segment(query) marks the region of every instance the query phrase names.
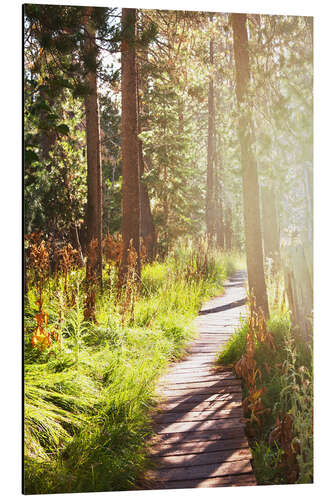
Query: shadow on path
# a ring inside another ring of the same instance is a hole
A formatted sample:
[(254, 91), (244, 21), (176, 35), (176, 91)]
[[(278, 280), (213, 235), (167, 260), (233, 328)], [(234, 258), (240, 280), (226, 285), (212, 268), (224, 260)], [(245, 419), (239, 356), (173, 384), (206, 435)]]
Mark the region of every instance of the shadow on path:
[(199, 311), (199, 316), (202, 315), (206, 315), (212, 313), (214, 313), (227, 310), (245, 305), (247, 303), (247, 299), (245, 296), (244, 298), (230, 303), (228, 304), (209, 309)]

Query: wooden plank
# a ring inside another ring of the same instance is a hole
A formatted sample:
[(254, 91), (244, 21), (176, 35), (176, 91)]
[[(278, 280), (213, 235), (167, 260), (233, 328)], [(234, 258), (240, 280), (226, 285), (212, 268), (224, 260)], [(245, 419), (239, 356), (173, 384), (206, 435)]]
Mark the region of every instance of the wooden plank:
[(218, 349), (218, 345), (217, 347), (214, 343), (213, 345), (198, 346), (194, 346), (190, 348), (187, 352), (192, 353), (212, 353), (215, 357), (217, 353), (216, 352)]
[(193, 353), (190, 357), (189, 352), (187, 358), (183, 360), (185, 366), (189, 365), (190, 364), (194, 365), (195, 364), (200, 364), (211, 363), (215, 360), (217, 353), (203, 353), (197, 352), (199, 353)]
[(212, 372), (216, 372), (215, 358), (214, 358), (210, 360), (197, 360), (193, 361), (188, 360), (181, 365), (176, 366), (171, 370), (167, 373), (174, 373), (193, 370), (197, 370), (197, 368), (200, 368), (200, 373)]
[(206, 359), (200, 358), (190, 359), (184, 360), (182, 364), (180, 364), (172, 370), (177, 371), (177, 369), (181, 371), (185, 369), (191, 369), (195, 368), (200, 367), (200, 372), (205, 369), (210, 371), (214, 370), (215, 366), (215, 356), (214, 356), (209, 359), (205, 358)]
[(213, 387), (186, 389), (164, 389), (162, 393), (165, 396), (172, 396), (189, 395), (196, 394), (205, 395), (209, 395), (220, 393), (229, 393), (242, 392), (240, 385), (234, 385), (228, 384), (230, 385), (220, 386), (217, 388), (213, 386)]
[(163, 481), (167, 481), (199, 479), (203, 479), (227, 475), (247, 473), (251, 473), (252, 471), (251, 465), (248, 459), (238, 461), (194, 466), (163, 469), (156, 470), (150, 473), (151, 478), (155, 478)]
[[(230, 377), (236, 378), (236, 375), (230, 370), (220, 370), (218, 366), (211, 365), (208, 367), (200, 369), (200, 379), (201, 377), (201, 373), (203, 377), (216, 377), (219, 379), (232, 378)], [(185, 368), (180, 366), (168, 371), (161, 377), (164, 378), (174, 376), (174, 377), (179, 376), (185, 375), (190, 376), (191, 374), (191, 367)], [(198, 373), (193, 371), (193, 376), (194, 374), (198, 380)]]
[[(190, 377), (196, 374), (196, 378), (198, 378), (197, 375), (197, 371), (192, 368), (193, 367), (183, 368), (179, 367), (179, 369), (176, 369), (172, 370), (162, 377), (162, 379), (163, 379), (170, 376), (171, 377), (182, 377), (182, 376), (186, 377)], [(216, 376), (217, 370), (212, 366), (207, 368), (201, 368), (200, 370), (200, 374), (201, 372), (203, 376)]]
[(188, 358), (184, 360), (185, 362), (188, 361), (202, 361), (205, 357), (206, 359), (211, 361), (214, 358), (215, 354), (211, 354), (205, 353), (204, 354), (196, 353), (197, 354), (192, 354), (190, 357), (188, 354)]
[(155, 488), (160, 489), (176, 489), (199, 488), (224, 487), (237, 486), (254, 486), (257, 484), (255, 479), (252, 473), (247, 473), (249, 474), (231, 475), (223, 476), (206, 479), (195, 480), (168, 481), (164, 483), (161, 483)]
[(196, 431), (217, 430), (223, 430), (240, 428), (243, 429), (244, 427), (244, 423), (243, 419), (239, 418), (232, 418), (228, 419), (222, 419), (218, 420), (212, 419), (213, 420), (206, 419), (200, 422), (174, 422), (169, 424), (161, 425), (156, 426), (156, 432), (159, 434), (165, 433), (169, 434), (174, 433), (178, 433)]
[(200, 370), (209, 370), (211, 371), (215, 369), (215, 356), (211, 356), (208, 358), (204, 358), (200, 357), (192, 355), (191, 358), (189, 358), (183, 361), (182, 364), (174, 365), (174, 367), (172, 371), (177, 371), (177, 369), (181, 371), (185, 369), (189, 369), (200, 366)]
[(213, 402), (206, 401), (197, 403), (189, 402), (180, 402), (182, 403), (174, 402), (166, 402), (159, 406), (161, 411), (173, 412), (178, 413), (178, 412), (201, 411), (210, 411), (222, 409), (241, 408), (241, 398), (238, 398), (237, 402), (233, 397), (229, 397), (231, 398), (225, 400)]
[[(196, 374), (197, 376), (197, 371), (193, 369), (192, 365), (187, 367), (180, 367), (176, 369), (174, 369), (164, 375), (167, 376), (190, 376)], [(217, 371), (215, 367), (211, 365), (211, 366), (206, 367), (201, 365), (200, 372), (201, 373), (205, 376), (215, 376), (218, 371)]]
[(208, 375), (202, 378), (202, 381), (198, 381), (193, 373), (187, 374), (177, 374), (177, 376), (171, 376), (167, 379), (163, 379), (158, 386), (160, 389), (168, 387), (171, 387), (175, 389), (180, 388), (184, 385), (188, 385), (192, 388), (198, 388), (202, 386), (205, 387), (209, 384), (209, 385), (220, 384), (229, 384), (234, 385), (237, 381), (240, 385), (240, 381), (234, 378), (230, 377), (226, 377), (222, 379), (216, 378), (216, 376)]
[[(211, 365), (210, 367), (206, 367), (204, 370), (203, 366), (200, 371), (200, 376), (207, 377), (217, 377), (220, 379), (231, 377), (235, 377), (235, 374), (229, 370), (223, 371), (218, 369), (220, 367)], [(195, 372), (191, 373), (191, 368), (189, 369), (179, 367), (179, 369), (170, 370), (162, 376), (162, 379), (172, 376), (175, 377), (188, 376), (195, 375), (198, 380), (198, 374)]]
[(246, 459), (251, 460), (252, 456), (249, 449), (245, 447), (245, 449), (219, 451), (206, 451), (202, 453), (198, 453), (183, 455), (174, 455), (159, 457), (156, 463), (157, 467), (160, 468), (188, 467), (192, 466), (214, 464), (225, 462), (233, 462)]
[(219, 388), (223, 388), (233, 386), (241, 388), (240, 380), (236, 379), (228, 378), (229, 379), (213, 380), (209, 381), (204, 379), (201, 381), (199, 381), (171, 383), (164, 384), (164, 386), (160, 388), (163, 390), (166, 388), (171, 391), (175, 390), (180, 391), (189, 389), (190, 390), (198, 389), (203, 388), (207, 389), (208, 388), (214, 388), (217, 390), (214, 392), (219, 392)]
[(157, 466), (150, 476), (154, 488), (165, 487), (176, 488), (180, 487), (255, 484), (250, 462), (252, 457), (244, 431), (245, 420), (243, 416), (241, 383), (230, 370), (226, 372), (218, 371), (215, 362), (217, 354), (239, 325), (242, 318), (247, 310), (247, 306), (243, 304), (244, 290), (241, 286), (228, 290), (222, 298), (216, 298), (205, 305), (195, 323), (200, 333), (188, 349), (182, 360), (173, 364), (160, 380), (159, 391), (162, 398), (159, 409), (154, 418), (156, 435), (151, 441), (150, 454)]
[(176, 421), (181, 422), (194, 421), (198, 421), (210, 419), (235, 418), (235, 417), (240, 418), (243, 416), (243, 411), (241, 405), (237, 408), (232, 408), (227, 410), (223, 409), (223, 410), (218, 409), (214, 410), (195, 411), (185, 412), (176, 412), (164, 413), (155, 417), (155, 421), (158, 423), (170, 423)]
[[(238, 327), (242, 319), (242, 315), (238, 314), (237, 316), (227, 318), (226, 319), (224, 315), (221, 315), (221, 317), (215, 317), (215, 319), (214, 320), (203, 317), (198, 321), (195, 322), (196, 329), (197, 328), (202, 328), (200, 329), (211, 328), (216, 328), (217, 330), (222, 329), (226, 329), (228, 324), (227, 321), (231, 321), (235, 323), (236, 324), (232, 326), (236, 326)], [(232, 330), (232, 328), (229, 329)]]
[(202, 342), (196, 342), (191, 345), (198, 347), (199, 346), (215, 346), (217, 351), (220, 350), (221, 346), (223, 346), (229, 339), (228, 337), (222, 338), (217, 338), (217, 339), (212, 336), (206, 335), (206, 336), (202, 338)]
[(162, 380), (161, 384), (169, 383), (170, 385), (177, 384), (182, 384), (193, 383), (198, 387), (203, 384), (207, 387), (207, 384), (212, 385), (222, 384), (223, 385), (227, 384), (231, 385), (236, 383), (241, 384), (241, 381), (235, 375), (228, 372), (208, 371), (203, 374), (202, 377), (198, 378), (195, 370), (189, 370), (186, 372), (169, 373), (169, 377)]
[(177, 395), (173, 395), (166, 397), (162, 400), (162, 404), (165, 403), (186, 403), (190, 404), (195, 403), (210, 403), (224, 401), (241, 401), (242, 396), (241, 392), (236, 393), (232, 393), (226, 392), (228, 393), (206, 394), (202, 395), (197, 393), (188, 395), (188, 394)]
[(179, 455), (195, 453), (202, 453), (207, 450), (211, 452), (216, 451), (221, 451), (248, 448), (248, 440), (244, 437), (233, 439), (224, 439), (201, 442), (190, 442), (180, 443), (176, 442), (176, 447), (174, 443), (166, 444), (158, 444), (151, 448), (150, 453), (151, 456), (158, 456)]
[(219, 350), (220, 345), (222, 349), (222, 344), (221, 344), (209, 343), (211, 344), (199, 345), (195, 345), (195, 344), (190, 348), (187, 351), (187, 353), (212, 353), (214, 356), (218, 353), (215, 351)]
[(197, 328), (212, 328), (221, 329), (230, 327), (231, 324), (233, 328), (234, 327), (239, 325), (241, 317), (240, 313), (233, 317), (225, 318), (223, 311), (220, 315), (215, 313), (214, 318), (208, 316), (201, 316), (201, 319), (195, 323)]
[(225, 340), (217, 339), (211, 337), (207, 339), (201, 339), (199, 343), (199, 341), (193, 342), (192, 346), (197, 347), (215, 347), (217, 350), (220, 344), (225, 342)]
[(167, 373), (176, 372), (177, 370), (180, 371), (200, 365), (202, 371), (206, 370), (209, 371), (216, 371), (218, 367), (215, 362), (215, 359), (208, 359), (204, 360), (199, 358), (194, 354), (190, 355), (180, 363), (174, 364), (171, 366)]
[(206, 329), (199, 332), (203, 335), (210, 336), (213, 338), (218, 337), (216, 336), (224, 337), (225, 342), (226, 341), (234, 334), (236, 330), (234, 329), (225, 330), (225, 331), (221, 329), (219, 330), (215, 329), (211, 329), (211, 330)]
[[(161, 385), (165, 383), (170, 383), (175, 384), (179, 383), (181, 384), (189, 382), (199, 383), (196, 373), (188, 373), (184, 372), (182, 373), (171, 374), (167, 377), (164, 377), (161, 381)], [(212, 374), (208, 372), (206, 375), (202, 375), (201, 379), (206, 382), (213, 382), (213, 381), (217, 382), (223, 380), (235, 380), (236, 377), (232, 374), (227, 374), (227, 372), (221, 372), (216, 374)]]
[(197, 442), (227, 439), (244, 438), (245, 435), (243, 427), (230, 427), (228, 428), (214, 428), (206, 430), (197, 430), (189, 432), (163, 433), (157, 434), (152, 441), (152, 443), (162, 443), (167, 444), (176, 443)]
[(210, 332), (208, 333), (203, 333), (201, 334), (199, 339), (195, 340), (194, 343), (195, 344), (206, 342), (216, 343), (217, 345), (220, 341), (224, 341), (228, 339), (231, 334), (227, 333), (217, 333), (213, 334)]

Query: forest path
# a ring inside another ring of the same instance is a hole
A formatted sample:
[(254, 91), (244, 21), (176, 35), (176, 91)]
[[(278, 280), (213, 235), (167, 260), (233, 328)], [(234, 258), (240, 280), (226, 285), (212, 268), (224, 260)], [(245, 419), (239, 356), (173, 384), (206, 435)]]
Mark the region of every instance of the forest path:
[(241, 382), (229, 371), (217, 372), (214, 360), (217, 353), (239, 325), (242, 316), (246, 315), (247, 311), (244, 281), (246, 274), (241, 271), (236, 273), (226, 282), (224, 295), (211, 300), (204, 305), (196, 319), (196, 323), (200, 334), (187, 350), (189, 354), (185, 359), (172, 364), (167, 374), (160, 381), (160, 393), (164, 397), (160, 407), (160, 411), (155, 418), (157, 434), (152, 442), (151, 455), (156, 468), (148, 474), (151, 489), (234, 486), (256, 484), (250, 461), (252, 457), (244, 431)]

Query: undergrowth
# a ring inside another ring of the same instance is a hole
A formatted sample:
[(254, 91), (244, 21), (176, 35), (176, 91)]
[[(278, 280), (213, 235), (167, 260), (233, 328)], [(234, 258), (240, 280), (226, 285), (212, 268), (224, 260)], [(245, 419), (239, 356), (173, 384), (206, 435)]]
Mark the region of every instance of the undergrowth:
[[(44, 249), (36, 242), (31, 269), (29, 287), (25, 300), (25, 445), (24, 492), (30, 494), (122, 490), (134, 489), (142, 472), (147, 467), (146, 444), (151, 433), (151, 411), (156, 403), (155, 387), (158, 378), (171, 360), (181, 356), (187, 343), (196, 335), (192, 322), (204, 300), (222, 291), (224, 278), (235, 269), (234, 256), (208, 252), (205, 248), (198, 251), (188, 247), (176, 248), (165, 261), (143, 265), (139, 296), (135, 296), (132, 313), (127, 315), (117, 291), (117, 268), (109, 258), (103, 270), (103, 293), (97, 293), (89, 307), (93, 310), (93, 321), (85, 320), (87, 293), (84, 270), (75, 264), (74, 259), (54, 274), (47, 275), (45, 263), (42, 276), (37, 267), (40, 258), (46, 259)], [(70, 256), (75, 254), (69, 249)]]
[(252, 451), (254, 471), (259, 484), (311, 483), (313, 479), (313, 417), (312, 346), (291, 331), (289, 316), (280, 287), (273, 286), (274, 294), (270, 293), (271, 320), (266, 324), (250, 298), (250, 316), (229, 340), (219, 355), (218, 362), (223, 365), (233, 366), (237, 375), (241, 377), (243, 388), (243, 407), (247, 422), (246, 429)]

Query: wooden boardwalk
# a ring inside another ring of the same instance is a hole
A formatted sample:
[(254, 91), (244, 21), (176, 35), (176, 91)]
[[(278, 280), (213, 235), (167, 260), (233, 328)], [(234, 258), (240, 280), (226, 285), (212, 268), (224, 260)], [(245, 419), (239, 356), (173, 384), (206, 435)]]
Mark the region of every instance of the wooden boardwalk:
[(241, 401), (242, 394), (240, 381), (230, 372), (217, 372), (214, 360), (217, 353), (239, 324), (241, 316), (246, 314), (244, 282), (245, 273), (237, 272), (225, 285), (225, 294), (212, 300), (205, 304), (196, 320), (200, 335), (191, 345), (186, 358), (172, 365), (161, 381), (160, 390), (163, 397), (159, 412), (155, 419), (157, 434), (152, 443), (151, 454), (155, 467), (148, 475), (150, 489), (235, 486), (256, 484), (250, 461), (251, 455), (244, 430), (244, 422)]

